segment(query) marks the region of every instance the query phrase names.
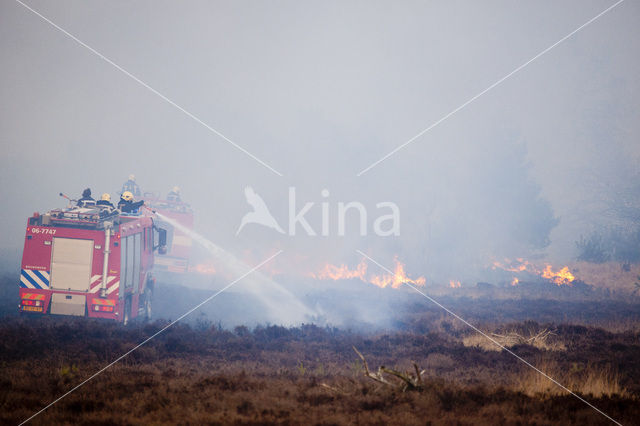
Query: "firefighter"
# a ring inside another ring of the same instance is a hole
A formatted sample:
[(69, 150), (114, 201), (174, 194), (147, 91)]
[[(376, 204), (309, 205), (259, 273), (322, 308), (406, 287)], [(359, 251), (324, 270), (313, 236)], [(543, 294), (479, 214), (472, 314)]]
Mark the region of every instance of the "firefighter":
[(168, 201), (176, 202), (180, 202), (181, 201), (180, 194), (180, 189), (178, 186), (174, 186), (170, 192), (168, 193), (167, 198)]
[(129, 206), (133, 203), (133, 196), (132, 192), (126, 190), (124, 191), (123, 191), (121, 195), (120, 200), (118, 203), (118, 207), (119, 209), (124, 211), (122, 207)]
[(91, 197), (91, 192), (90, 188), (86, 188), (82, 193), (82, 198), (80, 198), (77, 202), (77, 206), (82, 207), (87, 206), (85, 205), (95, 204), (95, 199)]
[(113, 208), (115, 208), (115, 206), (111, 203), (111, 199), (110, 195), (111, 194), (106, 193), (102, 194), (101, 199), (96, 202), (97, 205), (101, 206), (105, 206)]
[(136, 179), (134, 174), (130, 174), (127, 181), (123, 184), (122, 188), (121, 193), (123, 193), (127, 191), (131, 192), (134, 196), (140, 196), (141, 192), (140, 188), (136, 182)]
[(133, 201), (134, 197), (130, 191), (124, 191), (121, 196), (120, 200), (118, 204), (118, 208), (124, 213), (137, 213), (140, 206), (144, 204), (143, 200), (135, 202)]

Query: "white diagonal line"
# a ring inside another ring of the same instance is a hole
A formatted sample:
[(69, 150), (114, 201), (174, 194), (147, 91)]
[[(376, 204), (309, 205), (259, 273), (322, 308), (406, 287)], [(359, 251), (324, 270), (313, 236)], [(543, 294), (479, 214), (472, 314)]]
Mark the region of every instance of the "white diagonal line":
[(117, 281), (110, 287), (109, 287), (106, 293), (109, 294), (110, 294), (118, 288), (120, 283), (121, 282)]
[(39, 285), (37, 286), (44, 286), (44, 284), (41, 279), (37, 276), (35, 274), (32, 270), (25, 270), (28, 275)]
[(374, 167), (411, 143), (455, 114), (473, 102), (477, 99), (497, 86), (527, 66), (581, 30), (598, 19), (605, 14), (626, 0), (620, 0), (606, 9), (565, 36), (555, 43), (545, 49), (532, 58), (515, 69), (485, 89), (426, 128), (404, 143), (400, 145), (381, 158), (356, 174), (359, 177)]
[(34, 285), (30, 283), (26, 277), (22, 276), (21, 277), (21, 282), (27, 286), (27, 288), (34, 289), (35, 289)]
[(36, 413), (20, 423), (22, 425), (28, 422), (58, 402), (81, 387), (88, 382), (99, 375), (112, 366), (169, 328), (177, 323), (197, 309), (211, 300), (232, 286), (264, 265), (283, 252), (283, 250), (280, 250), (242, 275), (220, 290), (183, 314), (174, 321), (164, 327), (115, 360), (92, 375), (61, 396), (56, 399)]
[(281, 173), (233, 141), (217, 130), (212, 127), (190, 112), (167, 97), (113, 61), (85, 43), (20, 0), (14, 0), (18, 3), (82, 46), (90, 51), (132, 79), (176, 108), (195, 121), (221, 138), (277, 175), (283, 177)]
[[(489, 336), (476, 327), (429, 296), (425, 293), (421, 291), (410, 283), (406, 281), (402, 283), (407, 285), (436, 305), (480, 334), (505, 351), (512, 355), (523, 363), (548, 379), (552, 382), (578, 399), (611, 421), (620, 426), (622, 426), (620, 423), (566, 387), (536, 367)], [(360, 250), (356, 249), (357, 254), (358, 253), (392, 275), (396, 276), (396, 274)]]

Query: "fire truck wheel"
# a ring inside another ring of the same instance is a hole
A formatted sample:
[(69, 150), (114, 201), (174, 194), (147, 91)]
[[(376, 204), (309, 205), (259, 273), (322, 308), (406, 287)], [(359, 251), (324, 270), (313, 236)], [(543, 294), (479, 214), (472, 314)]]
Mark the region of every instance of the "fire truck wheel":
[(130, 321), (131, 303), (131, 299), (126, 297), (125, 301), (123, 317), (123, 325), (127, 325)]

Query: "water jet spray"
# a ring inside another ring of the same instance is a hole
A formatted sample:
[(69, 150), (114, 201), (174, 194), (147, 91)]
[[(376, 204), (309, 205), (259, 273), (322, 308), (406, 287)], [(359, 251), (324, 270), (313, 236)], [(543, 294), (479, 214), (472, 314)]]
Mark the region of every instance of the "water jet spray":
[[(312, 319), (317, 314), (305, 305), (295, 296), (280, 284), (256, 270), (235, 287), (242, 288), (256, 297), (264, 304), (273, 320), (286, 325), (298, 324)], [(239, 276), (249, 271), (251, 267), (224, 249), (198, 233), (181, 224), (175, 220), (149, 208), (148, 209), (163, 220), (190, 237), (204, 248), (216, 259), (229, 269), (234, 275)]]

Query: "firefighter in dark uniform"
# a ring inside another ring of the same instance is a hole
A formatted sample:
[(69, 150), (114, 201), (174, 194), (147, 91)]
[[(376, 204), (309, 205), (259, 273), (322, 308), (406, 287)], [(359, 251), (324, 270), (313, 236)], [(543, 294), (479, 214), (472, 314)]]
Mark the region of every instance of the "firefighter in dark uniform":
[(122, 188), (121, 193), (123, 193), (127, 191), (131, 192), (134, 196), (138, 197), (141, 196), (141, 192), (140, 188), (136, 182), (135, 177), (136, 176), (132, 174), (128, 176), (128, 180), (124, 183)]
[(111, 200), (110, 194), (106, 193), (104, 193), (103, 195), (102, 193), (101, 199), (96, 202), (96, 205), (101, 206), (105, 206), (113, 208), (115, 208), (115, 206), (111, 203), (110, 199)]
[(133, 194), (129, 191), (124, 191), (121, 196), (120, 200), (118, 204), (118, 209), (125, 213), (137, 213), (139, 208), (144, 204), (144, 200), (139, 201), (135, 202), (132, 200), (134, 199)]
[(95, 204), (95, 199), (91, 197), (91, 192), (90, 188), (86, 188), (82, 193), (82, 198), (80, 198), (77, 202), (77, 206), (82, 207), (83, 207), (88, 204)]

